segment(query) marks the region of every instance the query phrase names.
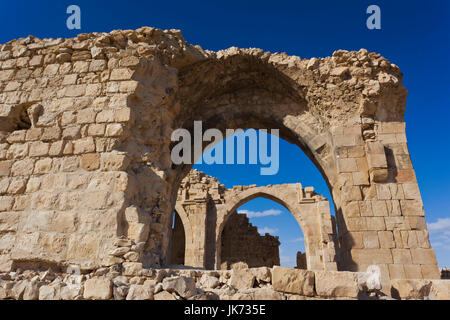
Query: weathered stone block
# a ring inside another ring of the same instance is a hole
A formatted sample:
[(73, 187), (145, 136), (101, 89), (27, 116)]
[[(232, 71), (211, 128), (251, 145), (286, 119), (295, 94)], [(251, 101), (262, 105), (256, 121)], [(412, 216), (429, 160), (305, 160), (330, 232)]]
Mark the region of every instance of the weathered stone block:
[(431, 286), (431, 281), (427, 280), (409, 280), (395, 279), (391, 281), (391, 294), (393, 298), (400, 299), (422, 299), (430, 294)]
[(435, 254), (433, 249), (427, 249), (415, 248), (417, 249), (412, 249), (410, 250), (412, 258), (412, 260), (414, 264), (430, 265), (437, 265)]
[(230, 281), (230, 285), (235, 288), (239, 290), (239, 289), (252, 288), (254, 284), (256, 278), (254, 274), (248, 269), (234, 269), (232, 272)]

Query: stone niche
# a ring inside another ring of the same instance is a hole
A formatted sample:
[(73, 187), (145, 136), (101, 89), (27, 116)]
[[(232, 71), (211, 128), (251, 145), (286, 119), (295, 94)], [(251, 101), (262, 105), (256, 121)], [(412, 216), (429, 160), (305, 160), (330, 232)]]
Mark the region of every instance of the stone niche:
[[(283, 202), (294, 216), (300, 216), (298, 205), (316, 212), (313, 218), (300, 219), (301, 228), (320, 228), (320, 233), (312, 233), (306, 249), (308, 268), (365, 271), (368, 265), (375, 264), (380, 267), (384, 280), (410, 278), (440, 278), (434, 251), (430, 245), (422, 200), (407, 144), (404, 117), (407, 94), (400, 69), (379, 54), (362, 49), (358, 51), (337, 50), (329, 57), (308, 59), (255, 49), (231, 48), (215, 52), (187, 43), (179, 30), (166, 30), (145, 27), (135, 30), (115, 30), (109, 33), (82, 34), (70, 39), (39, 39), (31, 36), (0, 44), (0, 271), (7, 272), (26, 265), (34, 267), (78, 265), (87, 270), (120, 263), (122, 258), (110, 255), (118, 238), (123, 237), (133, 240), (141, 251), (138, 258), (145, 267), (160, 267), (169, 263), (171, 226), (174, 208), (179, 213), (186, 230), (186, 251), (185, 264), (210, 268), (220, 267), (220, 236), (226, 221), (240, 201), (263, 194)], [(171, 164), (171, 133), (179, 127), (193, 132), (194, 120), (202, 120), (203, 129), (216, 128), (224, 132), (228, 128), (278, 128), (282, 138), (302, 149), (322, 174), (329, 187), (336, 213), (337, 239), (329, 239), (333, 233), (328, 201), (308, 199), (311, 192), (296, 185), (238, 188), (228, 191), (211, 179), (211, 188), (204, 190), (191, 188), (178, 194), (192, 166)], [(175, 207), (182, 196), (181, 213)], [(205, 232), (205, 224), (218, 226)]]

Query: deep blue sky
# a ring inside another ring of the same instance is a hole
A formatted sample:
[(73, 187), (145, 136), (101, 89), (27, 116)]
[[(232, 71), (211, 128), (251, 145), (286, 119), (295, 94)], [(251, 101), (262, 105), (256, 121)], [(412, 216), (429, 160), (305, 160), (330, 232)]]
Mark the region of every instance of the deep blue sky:
[[(325, 0), (303, 1), (214, 1), (115, 1), (74, 1), (3, 1), (0, 5), (0, 43), (31, 34), (38, 37), (71, 37), (81, 32), (106, 32), (116, 29), (133, 29), (143, 26), (181, 29), (186, 40), (207, 49), (218, 50), (232, 46), (245, 47), (257, 47), (273, 52), (284, 52), (304, 58), (330, 56), (335, 49), (359, 50), (363, 48), (380, 53), (399, 66), (404, 74), (404, 83), (409, 92), (405, 118), (410, 151), (423, 197), (428, 223), (435, 223), (440, 219), (446, 219), (432, 226), (432, 243), (438, 255), (439, 264), (450, 266), (450, 196), (450, 174), (448, 168), (450, 134), (448, 129), (450, 76), (450, 0), (406, 1)], [(327, 196), (326, 185), (299, 149), (286, 143), (281, 146), (281, 167), (278, 176), (262, 177), (258, 175), (259, 169), (246, 166), (221, 166), (217, 168), (210, 167), (208, 173), (215, 174), (228, 186), (235, 184), (263, 184), (301, 181), (305, 185), (313, 185), (322, 193)], [(368, 30), (365, 25), (367, 16), (366, 9), (371, 3), (381, 7), (382, 30)], [(72, 4), (81, 6), (81, 30), (67, 30), (66, 25), (66, 7)], [(268, 206), (255, 200), (254, 210)], [(278, 215), (276, 221), (281, 221), (283, 215)], [(259, 222), (266, 218), (254, 218)]]

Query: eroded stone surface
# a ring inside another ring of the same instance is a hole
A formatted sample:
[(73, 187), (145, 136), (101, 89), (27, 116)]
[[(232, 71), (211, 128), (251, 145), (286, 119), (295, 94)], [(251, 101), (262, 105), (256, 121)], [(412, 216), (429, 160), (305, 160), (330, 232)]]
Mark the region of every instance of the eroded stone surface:
[(274, 266), (272, 274), (273, 288), (278, 291), (297, 294), (307, 296), (314, 296), (314, 279), (315, 277), (314, 272), (305, 270), (296, 269)]
[[(406, 93), (399, 68), (380, 55), (366, 50), (353, 51), (337, 50), (331, 57), (306, 59), (255, 49), (230, 48), (215, 53), (187, 43), (179, 31), (144, 27), (137, 30), (115, 30), (109, 33), (82, 34), (72, 39), (40, 39), (30, 36), (0, 45), (0, 271), (8, 274), (20, 269), (39, 270), (76, 264), (85, 272), (131, 263), (127, 268), (129, 277), (146, 277), (141, 272), (149, 267), (158, 268), (168, 263), (171, 219), (182, 181), (189, 175), (190, 166), (172, 166), (170, 158), (172, 131), (182, 127), (192, 132), (193, 120), (203, 120), (203, 129), (216, 128), (223, 132), (228, 128), (280, 128), (280, 136), (303, 149), (323, 174), (329, 185), (336, 211), (338, 254), (333, 244), (328, 201), (308, 203), (319, 211), (315, 220), (300, 227), (317, 224), (317, 216), (325, 217), (320, 233), (304, 232), (321, 238), (311, 243), (325, 243), (317, 255), (309, 254), (308, 269), (365, 271), (372, 264), (380, 266), (383, 284), (389, 284), (390, 279), (438, 279), (440, 275), (434, 252), (430, 245), (421, 196), (407, 145), (403, 118), (406, 104)], [(198, 253), (206, 248), (191, 246), (189, 266), (220, 268), (220, 256), (217, 251), (221, 231), (234, 207), (259, 192), (271, 195), (278, 187), (237, 187), (226, 193), (215, 181), (209, 190), (188, 190), (183, 201), (190, 200), (189, 191), (210, 196), (218, 205), (217, 231), (205, 260)], [(291, 189), (282, 200), (294, 216), (300, 216), (299, 203), (306, 206), (308, 189)], [(61, 299), (62, 278), (54, 283), (46, 282), (39, 289), (39, 297)], [(117, 250), (117, 235), (134, 242), (135, 248)], [(113, 294), (108, 288), (97, 293), (88, 286), (86, 297), (107, 297)], [(199, 201), (188, 213), (205, 212), (209, 202)], [(191, 223), (189, 234), (200, 234), (201, 223)], [(0, 291), (3, 296), (12, 296), (12, 289), (5, 285)], [(241, 299), (249, 293), (236, 293)], [(16, 295), (22, 295), (21, 289), (17, 286)]]

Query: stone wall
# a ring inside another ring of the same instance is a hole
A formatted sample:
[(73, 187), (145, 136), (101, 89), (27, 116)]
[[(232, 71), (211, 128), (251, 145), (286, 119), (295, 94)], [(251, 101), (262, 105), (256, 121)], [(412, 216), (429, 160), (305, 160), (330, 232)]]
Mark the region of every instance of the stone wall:
[(272, 236), (267, 233), (263, 236), (259, 234), (258, 229), (250, 223), (248, 217), (244, 214), (233, 213), (224, 228), (221, 241), (221, 269), (230, 269), (232, 264), (242, 262), (251, 268), (256, 267), (272, 267), (275, 265), (280, 265), (279, 250), (280, 243), (277, 237)]
[(172, 230), (171, 245), (171, 253), (170, 264), (180, 265), (184, 265), (185, 251), (186, 244), (185, 243), (185, 233), (183, 225), (179, 215), (175, 213), (174, 216), (174, 225)]
[[(116, 30), (109, 33), (82, 34), (70, 39), (39, 39), (31, 36), (11, 41), (0, 46), (0, 225), (0, 270), (9, 271), (24, 265), (38, 266), (77, 264), (87, 269), (117, 264), (121, 259), (108, 256), (118, 235), (144, 244), (140, 260), (147, 266), (158, 267), (168, 262), (171, 220), (181, 182), (190, 171), (191, 165), (172, 166), (170, 136), (174, 129), (182, 127), (193, 133), (193, 120), (202, 120), (203, 129), (216, 128), (224, 132), (226, 128), (278, 128), (282, 138), (300, 147), (322, 173), (330, 189), (335, 207), (341, 270), (360, 271), (373, 264), (380, 266), (385, 281), (397, 278), (440, 278), (435, 255), (430, 245), (421, 196), (408, 148), (403, 119), (407, 95), (399, 68), (375, 52), (337, 50), (331, 57), (306, 59), (255, 49), (230, 48), (215, 53), (187, 43), (179, 30), (166, 30), (144, 27), (137, 30)], [(205, 250), (200, 242), (189, 248), (193, 265), (215, 266), (211, 247), (206, 248), (207, 256), (195, 256), (196, 250)], [(322, 255), (330, 263), (328, 251), (335, 249), (320, 247), (317, 253), (309, 253), (315, 266)], [(221, 231), (207, 233), (193, 228), (192, 233), (218, 238)], [(188, 213), (206, 210), (207, 203), (200, 201)], [(226, 216), (217, 211), (217, 225), (222, 226)]]

